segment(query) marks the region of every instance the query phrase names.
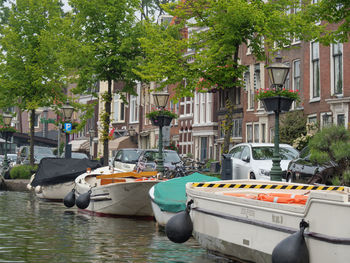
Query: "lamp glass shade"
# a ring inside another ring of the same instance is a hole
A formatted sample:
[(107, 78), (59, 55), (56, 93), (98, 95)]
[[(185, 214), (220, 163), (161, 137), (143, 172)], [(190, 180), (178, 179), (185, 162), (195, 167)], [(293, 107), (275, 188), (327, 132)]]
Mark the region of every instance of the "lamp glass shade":
[(95, 130), (91, 129), (90, 131), (89, 129), (89, 134), (90, 138), (94, 138), (95, 136)]
[(276, 62), (278, 63), (273, 63), (273, 64), (267, 67), (268, 72), (269, 74), (270, 80), (273, 85), (283, 86), (288, 74), (289, 70), (289, 66), (286, 65), (282, 63)]
[(70, 119), (72, 116), (74, 109), (72, 106), (67, 103), (68, 104), (63, 105), (61, 109), (62, 109), (63, 115), (65, 120), (68, 119)]
[(5, 126), (10, 126), (12, 119), (13, 118), (12, 115), (9, 114), (9, 113), (5, 113), (1, 116), (3, 117), (3, 121)]
[(164, 92), (159, 92), (157, 93), (153, 93), (153, 95), (155, 102), (156, 106), (160, 108), (165, 108), (168, 102), (169, 94), (170, 93)]

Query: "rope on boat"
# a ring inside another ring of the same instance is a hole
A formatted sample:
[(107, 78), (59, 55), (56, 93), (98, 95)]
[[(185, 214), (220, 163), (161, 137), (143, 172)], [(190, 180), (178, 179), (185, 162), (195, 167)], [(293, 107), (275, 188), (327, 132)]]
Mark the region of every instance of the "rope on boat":
[(214, 188), (223, 188), (244, 189), (261, 189), (294, 190), (313, 190), (334, 191), (344, 191), (344, 186), (325, 186), (303, 185), (293, 185), (271, 184), (235, 184), (213, 183), (200, 183), (196, 182), (198, 183), (192, 183), (192, 187)]

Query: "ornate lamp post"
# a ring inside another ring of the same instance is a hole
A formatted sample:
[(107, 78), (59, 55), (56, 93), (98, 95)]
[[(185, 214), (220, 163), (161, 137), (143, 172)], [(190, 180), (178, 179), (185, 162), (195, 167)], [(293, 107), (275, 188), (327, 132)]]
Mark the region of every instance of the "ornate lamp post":
[(72, 124), (70, 122), (74, 109), (69, 103), (68, 101), (66, 104), (61, 107), (65, 123), (66, 142), (65, 143), (65, 158), (71, 158), (71, 145), (69, 145), (69, 132), (72, 128)]
[[(4, 160), (3, 161), (3, 173), (5, 173), (7, 171), (8, 167), (7, 150), (7, 140), (11, 137), (13, 132), (8, 131), (4, 130), (6, 131), (3, 131), (3, 135), (5, 140)], [(2, 116), (5, 128), (8, 127), (10, 127), (13, 116), (8, 113), (3, 113), (3, 115)]]
[[(273, 181), (282, 181), (282, 170), (280, 164), (281, 159), (279, 151), (279, 115), (281, 110), (288, 111), (293, 101), (288, 98), (277, 96), (278, 97), (267, 98), (263, 100), (266, 110), (270, 110), (274, 111), (275, 115), (275, 124), (274, 147), (274, 151), (272, 160), (273, 162), (272, 168), (270, 174), (270, 179)], [(279, 55), (276, 56), (276, 62), (267, 67), (272, 87), (278, 89), (282, 89), (289, 71), (289, 66), (282, 63), (282, 57)]]
[[(157, 170), (162, 176), (164, 172), (163, 146), (163, 139), (162, 128), (165, 126), (170, 125), (172, 118), (170, 118), (170, 121), (168, 116), (164, 116), (160, 115), (155, 119), (150, 121), (154, 122), (153, 123), (153, 125), (159, 126), (159, 147), (157, 163)], [(169, 93), (165, 92), (159, 92), (157, 93), (153, 93), (153, 97), (155, 101), (156, 106), (161, 110), (163, 111), (167, 104), (169, 97)]]
[(90, 129), (89, 132), (89, 136), (90, 142), (89, 140), (90, 146), (90, 150), (89, 148), (90, 155), (90, 159), (93, 159), (93, 150), (92, 145), (93, 139), (95, 136), (95, 131), (94, 129)]

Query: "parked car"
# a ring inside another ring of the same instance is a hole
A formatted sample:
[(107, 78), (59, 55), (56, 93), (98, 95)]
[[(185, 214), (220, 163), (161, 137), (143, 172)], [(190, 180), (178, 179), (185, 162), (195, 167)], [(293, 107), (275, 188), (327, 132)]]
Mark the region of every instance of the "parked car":
[[(86, 153), (76, 152), (71, 152), (71, 158), (80, 159), (89, 159), (89, 157)], [(64, 151), (61, 155), (61, 158), (65, 158), (65, 153)]]
[[(158, 157), (158, 149), (149, 149), (143, 151), (140, 156), (136, 166), (136, 170), (139, 172), (142, 171), (152, 171), (156, 170), (156, 161)], [(163, 151), (163, 155), (164, 165), (165, 169), (174, 170), (176, 164), (181, 162), (181, 159), (177, 152), (172, 150), (165, 150)]]
[[(41, 159), (47, 157), (55, 157), (57, 156), (53, 154), (53, 150), (52, 149), (48, 147), (38, 146), (34, 146), (34, 162), (35, 164), (39, 164)], [(20, 159), (21, 164), (29, 164), (30, 162), (29, 155), (30, 157), (30, 147), (28, 146), (24, 146), (20, 147), (20, 155), (21, 161)]]
[(126, 172), (135, 170), (136, 166), (136, 162), (137, 163), (142, 152), (142, 150), (134, 148), (125, 148), (123, 149), (119, 149), (116, 153), (113, 162), (114, 167), (123, 170), (128, 171)]
[[(232, 179), (246, 179), (248, 178), (253, 179), (266, 180), (270, 180), (270, 171), (272, 167), (272, 160), (274, 149), (274, 144), (270, 143), (242, 143), (234, 146), (228, 153), (231, 154), (232, 172)], [(281, 160), (280, 164), (283, 173), (281, 178), (286, 178), (286, 173), (289, 162), (299, 156), (299, 152), (291, 146), (287, 144), (279, 144)]]
[(325, 164), (321, 165), (311, 161), (310, 158), (310, 152), (308, 147), (305, 147), (300, 153), (300, 157), (290, 162), (288, 167), (287, 176), (287, 181), (294, 182), (312, 184), (318, 183), (319, 184), (326, 184), (334, 173), (337, 164), (331, 161)]

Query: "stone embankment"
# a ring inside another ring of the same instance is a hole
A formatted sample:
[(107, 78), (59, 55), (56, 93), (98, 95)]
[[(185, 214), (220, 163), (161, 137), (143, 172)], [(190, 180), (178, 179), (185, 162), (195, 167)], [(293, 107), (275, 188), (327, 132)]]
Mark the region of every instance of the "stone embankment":
[(11, 180), (3, 179), (0, 175), (0, 190), (15, 191), (29, 191), (26, 187), (29, 182), (29, 180), (19, 179)]

